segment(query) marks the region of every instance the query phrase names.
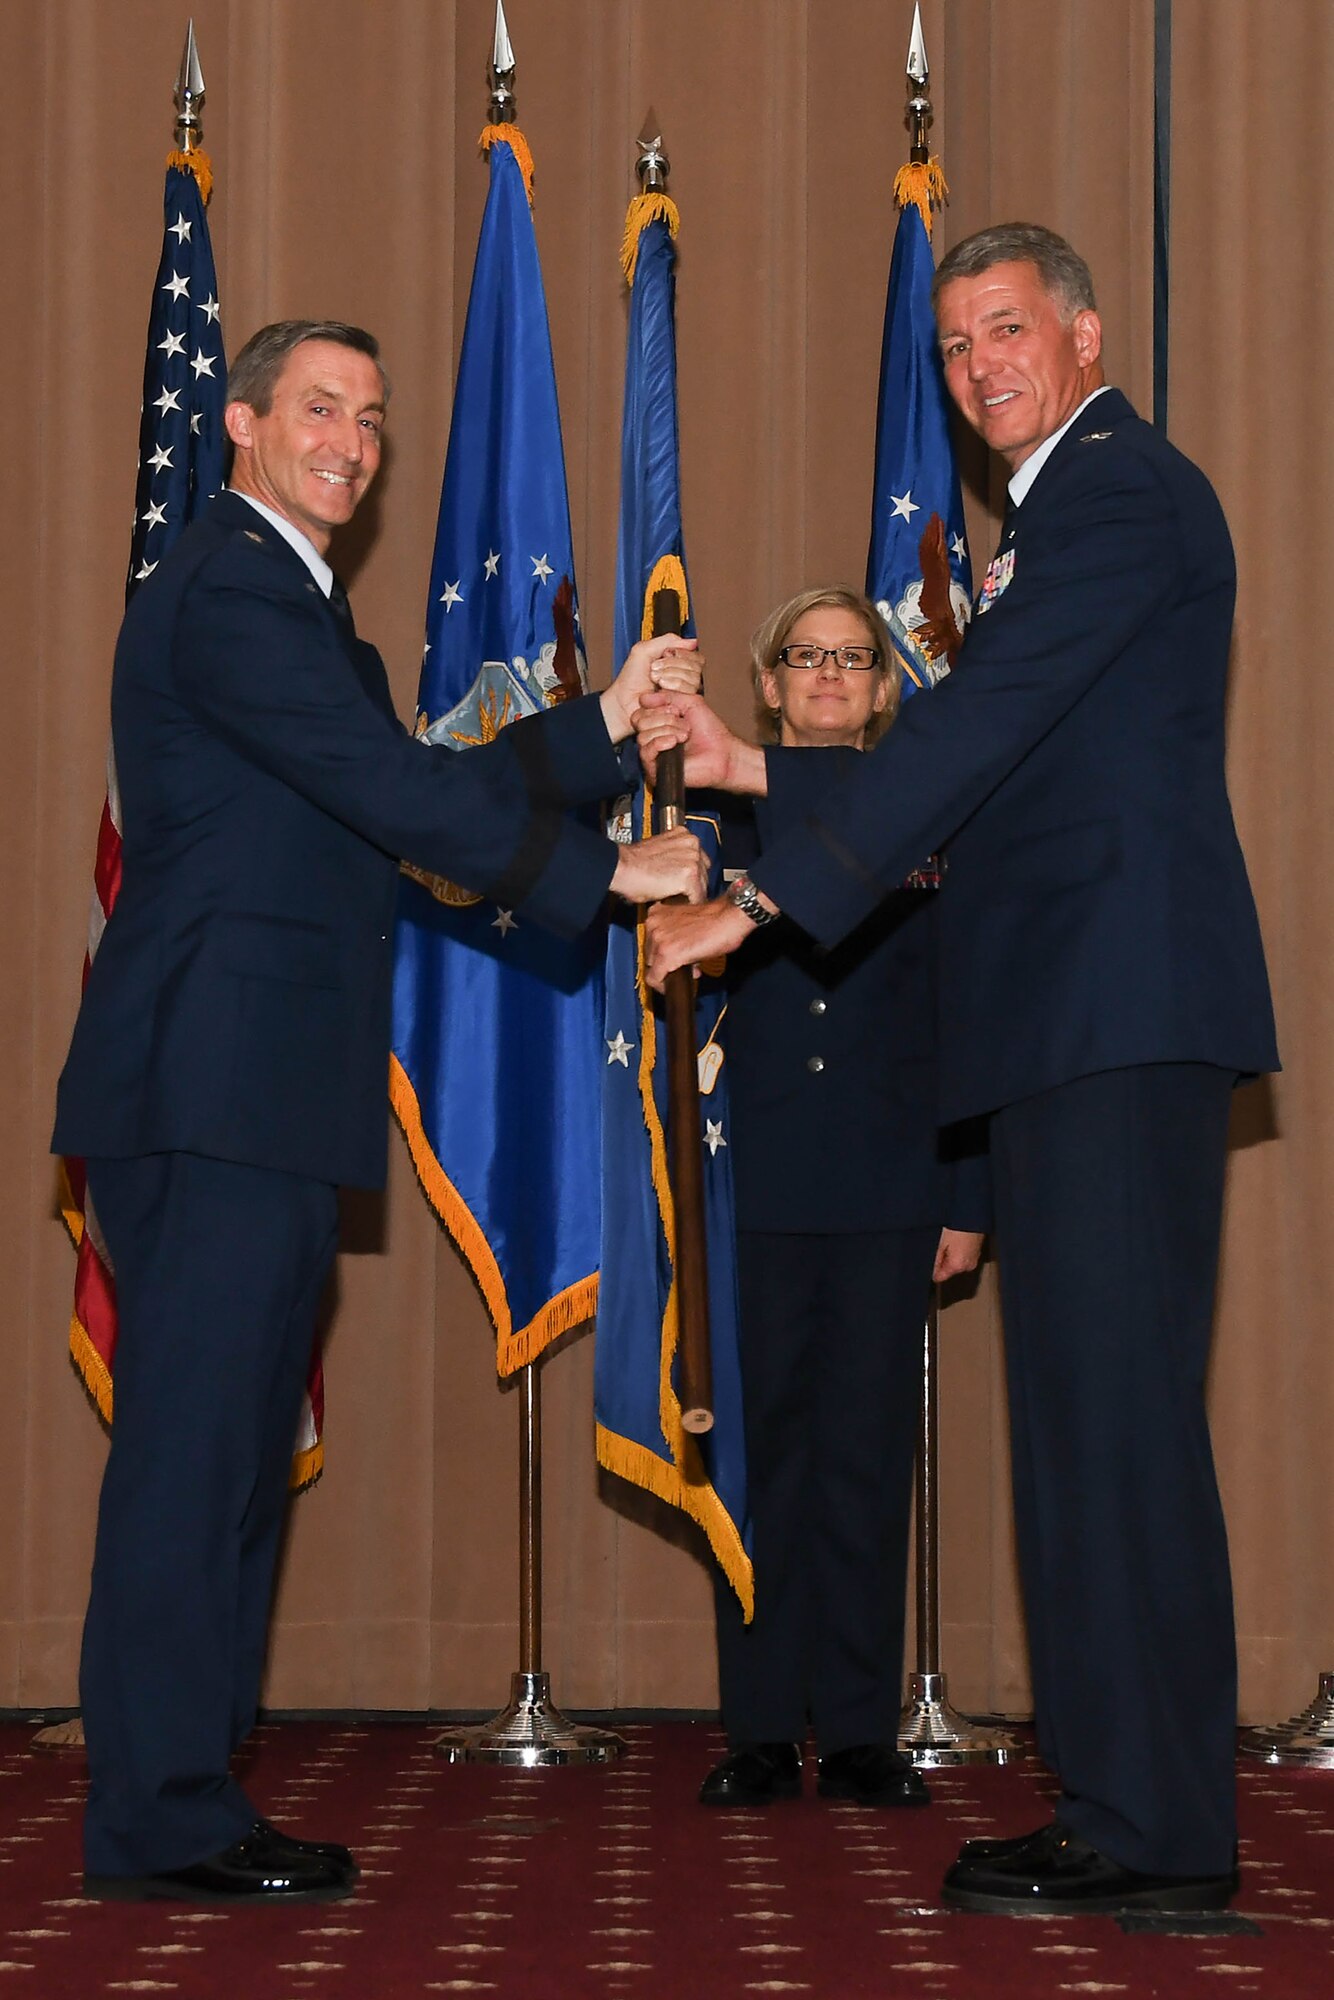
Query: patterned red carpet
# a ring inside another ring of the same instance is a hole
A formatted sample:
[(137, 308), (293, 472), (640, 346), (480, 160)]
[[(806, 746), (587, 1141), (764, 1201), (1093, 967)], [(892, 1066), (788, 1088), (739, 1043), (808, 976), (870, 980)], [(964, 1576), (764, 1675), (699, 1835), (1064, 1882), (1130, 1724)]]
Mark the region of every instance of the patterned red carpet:
[(248, 1760), (248, 1784), (265, 1811), (293, 1831), (348, 1840), (363, 1860), (363, 1883), (349, 1902), (221, 1914), (169, 1905), (86, 1904), (78, 1894), (82, 1759), (32, 1753), (28, 1728), (0, 1726), (0, 2000), (101, 2000), (101, 1995), (164, 1994), (183, 2000), (394, 2000), (428, 1994), (492, 1994), (504, 2000), (677, 2000), (772, 1994), (875, 2000), (1052, 2000), (1068, 1995), (1166, 1996), (1178, 2000), (1261, 1994), (1264, 2000), (1318, 2000), (1334, 1992), (1334, 1773), (1276, 1772), (1242, 1759), (1242, 1929), (1198, 1936), (1125, 1934), (1114, 1918), (1027, 1921), (944, 1913), (935, 1902), (940, 1875), (964, 1836), (1036, 1826), (1048, 1813), (1044, 1776), (1034, 1763), (932, 1776), (937, 1804), (927, 1813), (876, 1813), (807, 1798), (757, 1814), (708, 1813), (694, 1803), (695, 1789), (722, 1741), (710, 1726), (670, 1723), (625, 1728), (631, 1754), (612, 1767), (524, 1773), (442, 1763), (420, 1725), (286, 1724), (261, 1730)]

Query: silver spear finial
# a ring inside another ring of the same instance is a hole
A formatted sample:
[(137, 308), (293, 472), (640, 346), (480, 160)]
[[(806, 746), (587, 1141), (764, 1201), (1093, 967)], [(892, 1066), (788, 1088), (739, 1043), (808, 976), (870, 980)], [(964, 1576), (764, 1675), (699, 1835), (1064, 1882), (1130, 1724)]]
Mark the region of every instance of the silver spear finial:
[(496, 0), (496, 14), (491, 65), (491, 96), (490, 117), (492, 123), (513, 123), (515, 106), (512, 85), (516, 64), (505, 17), (503, 0)]
[(906, 68), (909, 90), (906, 118), (911, 140), (911, 161), (924, 165), (929, 158), (927, 135), (933, 116), (928, 90), (929, 70), (924, 41), (919, 4), (915, 4), (914, 17)]
[(176, 138), (178, 149), (188, 154), (198, 143), (200, 132), (200, 114), (205, 96), (205, 85), (199, 60), (192, 18), (190, 19), (173, 99), (177, 107)]
[(636, 169), (642, 192), (665, 192), (670, 163), (663, 149), (663, 139), (655, 113), (651, 106), (646, 114), (636, 146), (638, 150)]

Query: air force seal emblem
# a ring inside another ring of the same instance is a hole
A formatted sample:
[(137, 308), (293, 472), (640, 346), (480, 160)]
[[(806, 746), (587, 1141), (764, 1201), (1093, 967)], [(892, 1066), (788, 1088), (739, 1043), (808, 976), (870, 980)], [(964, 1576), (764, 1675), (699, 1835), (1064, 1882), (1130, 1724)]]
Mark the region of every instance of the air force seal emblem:
[[(933, 512), (918, 544), (919, 576), (908, 578), (896, 600), (885, 597), (876, 605), (890, 632), (904, 675), (918, 688), (932, 688), (950, 673), (971, 613), (967, 592), (951, 571), (944, 524), (939, 515)], [(962, 536), (956, 536), (954, 546), (960, 562), (967, 558)]]

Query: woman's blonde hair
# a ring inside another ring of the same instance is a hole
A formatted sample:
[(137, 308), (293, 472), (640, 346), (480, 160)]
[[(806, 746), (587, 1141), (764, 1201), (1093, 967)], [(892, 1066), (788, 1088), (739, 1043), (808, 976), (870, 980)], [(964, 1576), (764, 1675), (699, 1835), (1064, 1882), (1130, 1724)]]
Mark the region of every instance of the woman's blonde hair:
[(887, 626), (876, 604), (862, 593), (841, 585), (808, 588), (778, 606), (757, 629), (751, 640), (752, 673), (758, 720), (762, 732), (775, 739), (778, 735), (777, 710), (767, 705), (761, 675), (774, 670), (794, 624), (808, 611), (827, 606), (851, 612), (863, 622), (880, 658), (874, 671), (889, 683), (889, 695), (883, 709), (869, 718), (865, 737), (867, 748), (892, 724), (900, 705), (902, 669)]

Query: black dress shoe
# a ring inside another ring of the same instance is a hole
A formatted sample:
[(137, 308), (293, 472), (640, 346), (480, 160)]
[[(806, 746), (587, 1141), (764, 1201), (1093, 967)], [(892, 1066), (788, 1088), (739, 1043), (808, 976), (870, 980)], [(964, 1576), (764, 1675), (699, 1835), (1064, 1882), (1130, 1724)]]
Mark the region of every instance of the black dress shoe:
[(1075, 1915), (1139, 1910), (1198, 1912), (1225, 1908), (1237, 1886), (1236, 1872), (1217, 1876), (1186, 1876), (1142, 1872), (1126, 1867), (1097, 1850), (1057, 1821), (1004, 1852), (978, 1856), (963, 1854), (946, 1874), (942, 1898), (949, 1907), (1000, 1914)]
[[(1022, 1835), (1001, 1837), (977, 1837), (964, 1840), (958, 1858), (960, 1862), (1014, 1855), (1046, 1837), (1050, 1827), (1049, 1823), (1036, 1830)], [(1236, 1890), (1240, 1849), (1234, 1843), (1233, 1858), (1233, 1894)]]
[(794, 1742), (744, 1744), (733, 1751), (708, 1774), (698, 1796), (701, 1804), (718, 1807), (760, 1807), (779, 1799), (799, 1797), (801, 1786), (801, 1751)]
[(320, 1856), (336, 1864), (354, 1881), (360, 1878), (360, 1869), (350, 1849), (342, 1843), (307, 1840), (285, 1833), (266, 1820), (260, 1819), (253, 1830), (264, 1835), (280, 1849), (299, 1854)]
[(1045, 1824), (1040, 1829), (1022, 1835), (998, 1837), (975, 1837), (963, 1841), (958, 1859), (962, 1861), (971, 1861), (1017, 1853), (1047, 1833), (1049, 1827)]
[(849, 1747), (820, 1758), (817, 1790), (821, 1797), (848, 1800), (870, 1807), (919, 1807), (931, 1804), (928, 1786), (909, 1760), (888, 1744), (873, 1743)]
[(271, 1830), (259, 1824), (241, 1840), (217, 1854), (180, 1869), (135, 1876), (84, 1874), (84, 1897), (101, 1900), (178, 1900), (208, 1904), (300, 1903), (333, 1900), (352, 1894), (354, 1883), (346, 1868), (326, 1855), (301, 1851), (283, 1836), (274, 1837)]

